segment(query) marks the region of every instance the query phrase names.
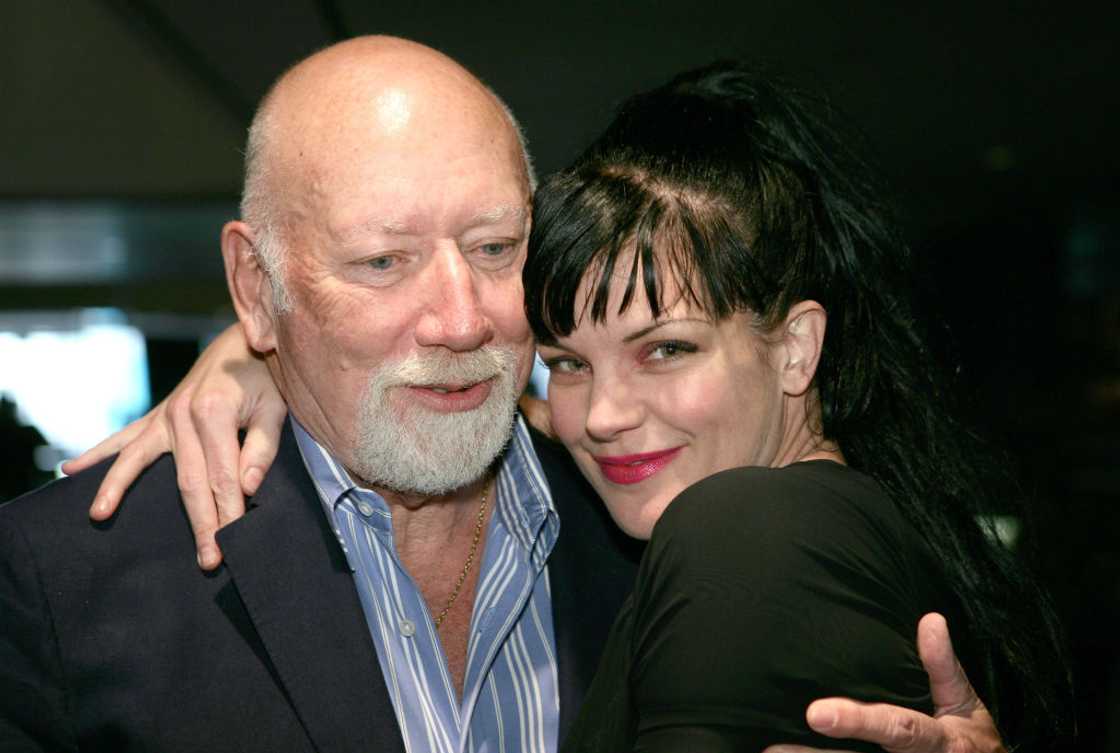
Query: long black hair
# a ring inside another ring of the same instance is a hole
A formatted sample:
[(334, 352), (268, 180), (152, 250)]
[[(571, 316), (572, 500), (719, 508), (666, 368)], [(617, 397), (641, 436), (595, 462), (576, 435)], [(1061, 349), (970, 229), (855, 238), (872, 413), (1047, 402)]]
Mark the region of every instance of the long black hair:
[[(1057, 742), (1067, 735), (1072, 697), (1060, 630), (1047, 598), (996, 539), (982, 515), (1014, 505), (1019, 491), (1008, 469), (954, 413), (952, 389), (930, 353), (928, 333), (915, 313), (911, 260), (871, 171), (855, 154), (831, 111), (812, 97), (739, 63), (719, 63), (677, 77), (665, 85), (627, 100), (610, 126), (569, 168), (549, 178), (537, 192), (524, 280), (527, 316), (540, 342), (571, 334), (580, 315), (597, 323), (605, 320), (616, 264), (630, 264), (629, 281), (620, 306), (625, 309), (642, 293), (655, 318), (664, 308), (664, 279), (670, 274), (687, 300), (718, 321), (736, 312), (750, 311), (763, 331), (780, 323), (797, 301), (816, 300), (827, 310), (828, 324), (815, 382), (824, 438), (837, 442), (850, 465), (876, 478), (925, 539), (959, 600), (965, 623), (953, 631), (980, 649), (966, 661), (1008, 741)], [(589, 276), (586, 299), (576, 300), (582, 279)]]

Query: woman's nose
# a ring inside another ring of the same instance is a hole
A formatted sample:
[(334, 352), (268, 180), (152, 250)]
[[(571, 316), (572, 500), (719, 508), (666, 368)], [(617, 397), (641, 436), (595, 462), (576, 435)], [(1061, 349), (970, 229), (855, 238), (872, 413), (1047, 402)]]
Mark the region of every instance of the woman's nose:
[(600, 441), (609, 441), (616, 438), (620, 434), (638, 427), (644, 421), (645, 412), (638, 395), (634, 394), (625, 381), (618, 379), (611, 380), (593, 385), (586, 423), (586, 431), (591, 438)]

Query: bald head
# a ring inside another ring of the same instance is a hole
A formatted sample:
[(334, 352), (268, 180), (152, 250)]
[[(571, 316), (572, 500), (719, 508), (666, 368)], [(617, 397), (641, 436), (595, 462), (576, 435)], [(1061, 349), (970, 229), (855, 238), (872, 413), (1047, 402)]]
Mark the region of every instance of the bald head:
[(442, 53), (417, 43), (393, 37), (372, 36), (352, 39), (326, 48), (295, 65), (279, 79), (261, 103), (250, 128), (245, 164), (245, 181), (241, 209), (243, 219), (255, 230), (257, 254), (272, 280), (276, 305), (282, 312), (291, 306), (283, 281), (282, 265), (288, 227), (315, 215), (315, 201), (325, 190), (344, 189), (373, 170), (395, 170), (401, 161), (443, 150), (448, 160), (467, 149), (511, 150), (522, 178), (530, 190), (535, 182), (524, 139), (513, 115), (500, 99), (470, 72)]

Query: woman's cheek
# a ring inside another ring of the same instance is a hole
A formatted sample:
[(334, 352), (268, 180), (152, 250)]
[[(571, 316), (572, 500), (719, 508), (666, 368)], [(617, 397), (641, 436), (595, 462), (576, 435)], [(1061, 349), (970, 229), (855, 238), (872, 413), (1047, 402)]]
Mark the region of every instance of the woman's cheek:
[(572, 386), (561, 386), (550, 380), (548, 392), (548, 399), (552, 426), (558, 437), (570, 450), (582, 435), (585, 421), (586, 409), (579, 395), (580, 391)]
[(699, 370), (670, 374), (662, 374), (651, 380), (646, 391), (656, 408), (654, 412), (665, 422), (679, 429), (692, 433), (700, 431), (719, 416), (723, 410), (734, 407), (722, 405), (726, 401), (722, 399), (725, 391), (719, 381)]

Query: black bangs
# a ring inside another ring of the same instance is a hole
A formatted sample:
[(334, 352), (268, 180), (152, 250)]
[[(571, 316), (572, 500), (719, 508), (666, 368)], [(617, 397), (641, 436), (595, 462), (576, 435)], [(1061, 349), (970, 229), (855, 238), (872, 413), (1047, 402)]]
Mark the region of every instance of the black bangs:
[(717, 321), (760, 301), (761, 272), (752, 258), (745, 234), (716, 203), (657, 188), (654, 180), (617, 167), (599, 166), (556, 175), (538, 190), (524, 276), (526, 315), (537, 339), (547, 344), (572, 333), (582, 316), (601, 324), (609, 315), (612, 282), (625, 276), (626, 286), (615, 313), (627, 311), (640, 289), (654, 319), (677, 301), (664, 299), (666, 281), (672, 280), (680, 298)]

